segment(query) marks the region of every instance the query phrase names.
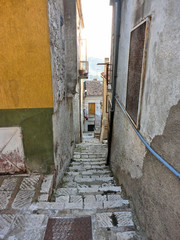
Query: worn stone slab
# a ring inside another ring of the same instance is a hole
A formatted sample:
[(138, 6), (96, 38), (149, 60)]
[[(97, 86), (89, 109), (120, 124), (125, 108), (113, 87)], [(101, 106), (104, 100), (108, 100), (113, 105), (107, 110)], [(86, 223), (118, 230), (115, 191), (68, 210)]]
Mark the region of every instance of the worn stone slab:
[(101, 209), (103, 208), (103, 204), (102, 201), (97, 201), (96, 197), (93, 195), (86, 195), (84, 199), (84, 209)]
[(63, 187), (66, 188), (76, 188), (77, 187), (77, 183), (75, 182), (68, 182), (64, 184)]
[(77, 188), (60, 188), (56, 190), (56, 196), (57, 196), (64, 195), (62, 196), (69, 195), (76, 195), (77, 193)]
[(118, 232), (116, 235), (117, 240), (130, 240), (135, 239), (136, 235), (137, 236), (135, 231), (130, 231), (128, 232)]
[(13, 192), (11, 191), (0, 191), (0, 210), (6, 209), (7, 206), (11, 197)]
[(94, 196), (97, 198), (95, 199), (99, 202), (102, 202), (107, 201), (107, 196), (106, 195), (102, 195), (98, 194)]
[(110, 171), (108, 170), (90, 170), (88, 171), (84, 171), (80, 173), (83, 175), (91, 175), (94, 174), (92, 175), (98, 174), (96, 175), (105, 174), (110, 174)]
[(96, 218), (98, 226), (101, 227), (110, 227), (108, 228), (114, 227), (113, 225), (112, 218), (112, 214), (115, 215), (115, 216), (117, 220), (117, 226), (119, 227), (134, 226), (132, 219), (132, 215), (131, 212), (115, 212), (113, 213), (107, 212), (105, 213), (100, 213), (96, 214)]
[(121, 192), (121, 187), (119, 186), (115, 186), (111, 185), (113, 186), (103, 186), (99, 188), (99, 191), (104, 192), (109, 192), (107, 191), (114, 192)]
[(112, 178), (114, 177), (110, 177), (108, 176), (109, 177), (100, 176), (92, 175), (91, 178), (92, 179), (95, 181), (100, 181), (107, 182), (115, 180)]
[(1, 214), (0, 217), (0, 239), (5, 239), (6, 234), (10, 231), (10, 228), (12, 223), (15, 216), (16, 215), (10, 214)]
[(38, 203), (32, 203), (29, 208), (30, 211), (45, 210), (62, 210), (66, 209), (64, 207), (64, 203), (56, 202), (42, 202)]
[(83, 200), (81, 196), (71, 196), (70, 198), (70, 202), (69, 203), (65, 203), (65, 209), (83, 209)]
[(99, 186), (86, 187), (82, 187), (78, 186), (78, 192), (81, 193), (94, 193), (98, 192), (98, 190)]
[(68, 203), (69, 203), (69, 195), (65, 195), (67, 196), (62, 196), (56, 197), (56, 202), (65, 203), (63, 204)]
[(36, 239), (38, 240), (43, 239), (44, 234), (47, 223), (48, 216), (47, 216), (40, 214), (17, 214), (14, 218), (11, 224), (10, 233), (8, 238), (6, 238), (11, 240), (15, 239), (19, 239), (18, 240), (22, 239), (25, 240), (25, 239), (30, 240)]
[(105, 160), (104, 158), (89, 158), (83, 159), (85, 158), (81, 158), (79, 159), (74, 159), (74, 161), (80, 163), (85, 163), (83, 162), (87, 163), (85, 162), (91, 162), (91, 163), (99, 161), (98, 162), (106, 161)]
[(132, 213), (130, 212), (118, 212), (120, 213), (115, 213), (116, 216), (118, 221), (118, 227), (125, 226), (134, 226), (134, 224), (132, 220)]
[(45, 193), (49, 194), (52, 190), (53, 184), (53, 175), (46, 175), (46, 177), (45, 175), (41, 186), (40, 193)]
[(77, 172), (70, 171), (66, 173), (68, 176), (76, 176), (80, 174)]
[(63, 178), (63, 181), (66, 182), (70, 181), (74, 181), (74, 176), (67, 176)]
[(7, 191), (13, 191), (15, 188), (17, 184), (17, 180), (19, 179), (16, 178), (7, 178), (6, 180), (5, 178), (0, 188), (0, 191), (6, 190)]
[(111, 208), (109, 209), (114, 208), (120, 208), (124, 205), (128, 205), (130, 203), (126, 200), (118, 200), (116, 201), (104, 201), (104, 208), (106, 209), (107, 208)]
[(39, 180), (40, 176), (41, 175), (33, 175), (31, 176), (23, 179), (23, 180), (20, 186), (20, 190), (35, 190), (35, 188)]
[(31, 203), (35, 193), (34, 191), (24, 190), (19, 190), (19, 191), (16, 196), (12, 205), (12, 208), (17, 209), (25, 209), (29, 207)]
[(38, 201), (41, 202), (48, 202), (49, 198), (49, 194), (45, 193), (43, 193), (38, 196)]
[(107, 196), (107, 200), (110, 201), (122, 201), (123, 200), (120, 194), (108, 194)]
[(98, 227), (102, 227), (105, 228), (109, 227), (109, 228), (113, 227), (112, 221), (110, 217), (112, 214), (113, 213), (99, 213), (97, 214), (96, 215), (96, 219)]
[(8, 237), (7, 240), (22, 240), (20, 239), (27, 240), (40, 240), (44, 239), (45, 232), (46, 228), (45, 227), (43, 228), (39, 228), (34, 230), (32, 229), (33, 230), (28, 230), (22, 231), (19, 233), (15, 235), (11, 236)]

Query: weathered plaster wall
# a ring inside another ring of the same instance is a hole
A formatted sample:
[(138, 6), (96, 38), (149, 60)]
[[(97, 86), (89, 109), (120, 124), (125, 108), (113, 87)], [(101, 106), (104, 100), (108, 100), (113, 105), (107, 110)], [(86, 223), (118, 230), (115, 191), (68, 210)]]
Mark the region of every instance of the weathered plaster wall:
[(52, 124), (52, 118), (53, 110), (52, 108), (40, 109), (6, 109), (0, 110), (0, 127), (5, 127), (20, 126), (22, 129), (23, 138), (23, 142), (25, 154), (25, 160), (26, 168), (30, 171), (34, 172), (32, 171), (46, 173), (52, 172), (50, 171), (54, 169), (53, 151), (53, 147)]
[(0, 109), (34, 108), (48, 108), (53, 106), (50, 60), (49, 39), (48, 26), (47, 3), (43, 0), (38, 1), (34, 0), (18, 1), (9, 0), (5, 1), (0, 1), (0, 37), (0, 87)]
[(81, 130), (80, 117), (81, 113), (80, 110), (81, 112), (80, 103), (80, 86), (79, 82), (76, 86), (76, 94), (74, 95), (73, 102), (73, 124), (74, 128), (75, 144), (80, 143), (81, 137), (80, 138)]
[[(68, 87), (68, 82), (72, 80), (68, 75), (71, 70), (71, 60), (68, 64), (66, 59), (72, 56), (67, 56), (67, 54), (71, 54), (67, 49), (69, 42), (68, 36), (66, 34), (67, 31), (72, 31), (68, 28), (70, 28), (70, 22), (75, 21), (73, 18), (69, 18), (65, 9), (68, 8), (68, 2), (65, 0), (58, 0), (54, 1), (52, 0), (48, 0), (49, 23), (50, 41), (52, 74), (53, 90), (54, 111), (53, 118), (53, 131), (54, 153), (56, 173), (56, 184), (58, 184), (62, 177), (66, 168), (71, 160), (74, 143), (73, 115), (73, 97), (67, 97)], [(74, 44), (74, 49), (76, 46)], [(74, 32), (71, 33), (74, 34)]]
[(64, 173), (69, 164), (72, 157), (74, 146), (73, 124), (73, 109), (72, 98), (65, 98), (59, 105), (58, 110), (54, 113), (53, 118), (53, 130), (54, 150), (55, 166), (57, 175), (56, 182), (56, 184), (58, 184), (63, 176)]
[(66, 95), (66, 78), (65, 57), (65, 49), (66, 45), (65, 38), (65, 32), (64, 27), (65, 29), (64, 15), (63, 0), (58, 1), (48, 0), (49, 25), (49, 32), (51, 59), (52, 82), (53, 88), (53, 98), (54, 112), (56, 112), (57, 111), (59, 102), (61, 102)]
[(65, 26), (66, 46), (66, 50), (65, 48), (66, 54), (66, 72), (67, 92), (67, 96), (73, 97), (76, 92), (77, 76), (77, 63), (78, 59), (77, 52), (77, 29), (76, 10), (76, 0), (67, 0), (65, 1), (64, 2), (64, 12)]
[[(142, 111), (140, 129), (141, 133), (149, 144), (168, 162), (180, 172), (179, 152), (180, 134), (180, 80), (179, 58), (180, 44), (180, 24), (178, 19), (180, 8), (178, 1), (157, 1), (139, 0), (133, 1), (122, 1), (120, 43), (119, 50), (117, 88), (116, 93), (125, 107), (126, 103), (126, 94), (130, 33), (131, 29), (139, 23), (146, 17), (151, 15), (150, 32), (147, 53), (147, 62), (142, 101)], [(116, 103), (113, 130), (113, 137), (111, 153), (111, 166), (120, 184), (123, 184), (128, 194), (132, 199), (139, 222), (143, 229), (147, 233), (148, 239), (180, 239), (180, 193), (179, 182), (177, 178), (147, 151)]]
[(33, 0), (17, 1), (8, 0), (6, 1), (0, 1), (0, 18), (1, 22), (0, 29), (0, 87), (0, 127), (11, 127), (18, 126), (22, 128), (24, 149), (25, 153), (25, 163), (28, 170), (37, 172), (50, 172), (54, 165), (53, 156), (52, 127), (52, 114), (53, 110), (52, 85), (50, 59), (49, 38), (48, 25), (47, 2), (42, 0), (38, 1)]

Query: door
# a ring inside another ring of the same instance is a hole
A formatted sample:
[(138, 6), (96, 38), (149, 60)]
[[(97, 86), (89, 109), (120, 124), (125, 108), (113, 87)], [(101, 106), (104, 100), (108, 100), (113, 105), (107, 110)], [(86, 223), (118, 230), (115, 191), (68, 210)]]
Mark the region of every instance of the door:
[(95, 103), (89, 103), (88, 106), (89, 111), (89, 115), (95, 115)]

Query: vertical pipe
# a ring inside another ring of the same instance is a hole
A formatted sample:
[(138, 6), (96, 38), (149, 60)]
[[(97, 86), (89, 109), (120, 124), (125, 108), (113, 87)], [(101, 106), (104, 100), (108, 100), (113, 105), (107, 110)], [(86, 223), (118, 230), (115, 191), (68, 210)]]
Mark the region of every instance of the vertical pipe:
[(117, 75), (118, 61), (119, 43), (120, 32), (121, 14), (121, 10), (122, 0), (117, 0), (119, 1), (115, 2), (113, 8), (116, 6), (116, 16), (114, 24), (116, 24), (115, 31), (115, 37), (113, 62), (112, 64), (113, 66), (113, 83), (112, 102), (112, 106), (110, 112), (110, 120), (109, 127), (108, 144), (108, 153), (106, 166), (110, 164), (111, 150), (112, 139), (113, 125), (114, 117), (115, 103), (116, 87)]

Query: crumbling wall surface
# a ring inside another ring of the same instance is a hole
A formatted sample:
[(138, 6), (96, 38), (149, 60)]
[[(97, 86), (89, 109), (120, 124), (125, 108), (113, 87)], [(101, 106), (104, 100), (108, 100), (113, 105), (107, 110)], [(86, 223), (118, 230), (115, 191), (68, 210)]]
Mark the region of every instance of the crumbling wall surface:
[(58, 108), (58, 103), (65, 97), (66, 93), (66, 78), (65, 57), (65, 37), (64, 24), (65, 26), (64, 19), (64, 15), (63, 0), (58, 1), (48, 0), (48, 4), (49, 24), (50, 41), (51, 63), (52, 80), (53, 86), (53, 97), (54, 111), (56, 112)]
[(54, 115), (53, 113), (53, 135), (55, 166), (57, 176), (56, 180), (56, 184), (58, 184), (65, 170), (69, 163), (72, 156), (72, 152), (74, 144), (73, 135), (74, 137), (73, 128), (73, 118), (72, 97), (67, 98), (67, 72), (68, 70), (66, 62), (66, 46), (67, 40), (65, 36), (65, 25), (66, 25), (64, 9), (64, 0), (48, 0), (49, 24), (50, 40), (51, 62), (53, 89)]
[(54, 144), (54, 151), (55, 165), (57, 176), (56, 180), (56, 184), (58, 184), (62, 178), (64, 173), (66, 169), (69, 164), (72, 157), (74, 147), (73, 128), (73, 110), (72, 99), (70, 98), (65, 98), (59, 105), (58, 110), (54, 113), (53, 118), (53, 124)]
[[(179, 53), (180, 49), (180, 24), (178, 20), (180, 9), (179, 3), (175, 0), (171, 1), (166, 0), (160, 1), (136, 0), (132, 5), (132, 0), (122, 1), (121, 27), (118, 64), (118, 72), (116, 93), (125, 107), (126, 105), (127, 77), (130, 35), (131, 29), (148, 16), (151, 16), (150, 28), (147, 52), (146, 74), (145, 74), (141, 113), (140, 132), (153, 149), (177, 170), (180, 171), (180, 163), (179, 159), (180, 153), (179, 147), (180, 143), (180, 97), (179, 93), (180, 85), (180, 70), (178, 66), (180, 65)], [(113, 129), (113, 134), (111, 154), (111, 167), (120, 184), (122, 184), (132, 201), (138, 222), (143, 230), (147, 233), (147, 238), (155, 240), (164, 239), (180, 239), (180, 187), (178, 178), (172, 173), (148, 151), (138, 137), (116, 102)]]
[(65, 28), (66, 48), (65, 53), (66, 51), (66, 72), (67, 92), (67, 96), (72, 97), (76, 93), (77, 75), (77, 29), (76, 24), (77, 26), (76, 19), (76, 0), (64, 0), (64, 14)]
[(79, 82), (76, 86), (76, 94), (74, 95), (73, 102), (73, 120), (74, 130), (75, 142), (76, 144), (80, 143), (81, 138), (80, 135), (81, 130), (80, 127), (80, 113), (81, 115), (80, 110), (80, 95), (79, 93), (80, 89), (80, 85)]

